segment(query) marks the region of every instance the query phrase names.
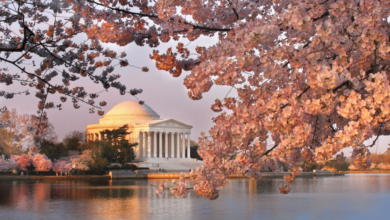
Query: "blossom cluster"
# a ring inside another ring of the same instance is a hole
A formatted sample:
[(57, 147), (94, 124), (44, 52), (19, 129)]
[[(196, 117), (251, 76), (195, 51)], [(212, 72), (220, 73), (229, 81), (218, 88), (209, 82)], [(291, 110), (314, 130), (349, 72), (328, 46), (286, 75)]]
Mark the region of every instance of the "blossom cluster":
[(72, 168), (75, 168), (83, 170), (87, 170), (89, 169), (87, 165), (91, 160), (90, 151), (86, 151), (79, 155), (72, 155), (70, 160), (56, 160), (53, 162), (44, 154), (37, 153), (33, 155), (31, 151), (29, 154), (12, 155), (9, 160), (2, 160), (1, 158), (0, 165), (0, 171), (9, 171), (13, 169), (17, 169), (21, 171), (28, 171), (26, 167), (33, 165), (35, 171), (42, 172), (46, 172), (51, 170), (55, 172), (66, 172), (72, 170)]

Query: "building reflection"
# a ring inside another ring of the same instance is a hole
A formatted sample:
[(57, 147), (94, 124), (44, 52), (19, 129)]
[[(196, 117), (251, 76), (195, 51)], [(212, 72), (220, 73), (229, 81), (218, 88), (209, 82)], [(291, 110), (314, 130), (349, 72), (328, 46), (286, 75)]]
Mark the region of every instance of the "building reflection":
[[(279, 195), (278, 189), (280, 185), (284, 183), (284, 179), (265, 178), (258, 180), (244, 178), (240, 179), (229, 180), (228, 186), (221, 190), (221, 196), (218, 203), (214, 203), (196, 195), (192, 192), (184, 199), (171, 196), (169, 190), (159, 197), (155, 192), (156, 187), (162, 183), (169, 183), (171, 180), (117, 180), (101, 182), (69, 181), (37, 181), (31, 182), (15, 181), (11, 184), (2, 184), (0, 181), (0, 206), (8, 206), (13, 207), (22, 212), (44, 213), (53, 209), (57, 210), (55, 214), (67, 218), (76, 215), (96, 219), (122, 219), (126, 218), (137, 219), (149, 219), (161, 215), (167, 218), (179, 218), (177, 213), (181, 213), (186, 218), (186, 210), (193, 215), (193, 204), (206, 203), (211, 205), (206, 210), (207, 213), (219, 213), (220, 207), (229, 207), (236, 208), (241, 205), (234, 203), (235, 199), (231, 199), (225, 200), (227, 195), (239, 195), (243, 200), (248, 201), (254, 206), (259, 205), (263, 198), (269, 202), (269, 195)], [(304, 178), (295, 180), (300, 187), (292, 188), (297, 191), (301, 190), (310, 192), (311, 188), (317, 187), (314, 179), (307, 179)], [(278, 207), (280, 201), (273, 199), (274, 207)], [(61, 202), (55, 208), (57, 201)], [(232, 201), (232, 203), (225, 201)]]
[(55, 215), (61, 218), (70, 218), (76, 214), (93, 219), (150, 219), (150, 214), (162, 213), (166, 216), (168, 211), (172, 213), (172, 218), (175, 218), (175, 213), (185, 210), (191, 210), (191, 204), (190, 195), (185, 199), (172, 197), (168, 191), (159, 197), (155, 192), (155, 187), (149, 185), (151, 184), (158, 186), (158, 184), (170, 182), (170, 180), (149, 181), (145, 180), (113, 180), (115, 181), (97, 182), (71, 181), (30, 181), (15, 181), (11, 184), (8, 183), (0, 184), (1, 189), (0, 194), (0, 207), (9, 206), (21, 212), (29, 212), (40, 213), (43, 218), (48, 211), (55, 209), (56, 211)]
[[(27, 216), (31, 219), (167, 219), (257, 219), (260, 215), (266, 219), (275, 219), (298, 218), (303, 212), (310, 220), (326, 213), (326, 219), (334, 219), (346, 210), (350, 214), (352, 209), (368, 211), (389, 200), (385, 195), (390, 195), (390, 175), (367, 175), (363, 176), (355, 175), (353, 176), (305, 178), (298, 178), (293, 182), (291, 193), (286, 195), (280, 194), (278, 188), (285, 183), (283, 179), (265, 178), (259, 180), (247, 179), (230, 179), (226, 187), (221, 189), (219, 199), (215, 201), (210, 201), (191, 192), (187, 198), (178, 198), (171, 196), (169, 190), (159, 197), (155, 192), (155, 187), (162, 183), (169, 183), (171, 180), (117, 180), (101, 182), (67, 181), (0, 181), (0, 219), (23, 219)], [(327, 210), (337, 210), (333, 212), (324, 212)], [(14, 216), (21, 213), (21, 216)], [(379, 203), (375, 200), (383, 201)]]

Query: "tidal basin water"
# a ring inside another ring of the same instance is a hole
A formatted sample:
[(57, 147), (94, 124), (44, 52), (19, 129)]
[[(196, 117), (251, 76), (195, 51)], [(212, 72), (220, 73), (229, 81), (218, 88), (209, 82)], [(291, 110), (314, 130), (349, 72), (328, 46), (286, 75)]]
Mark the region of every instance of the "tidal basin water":
[(170, 180), (117, 180), (101, 182), (69, 181), (0, 181), (0, 219), (143, 219), (212, 219), (218, 220), (235, 219), (328, 219), (389, 219), (390, 209), (390, 175), (386, 174), (357, 174), (334, 177), (297, 178), (293, 185), (292, 191), (287, 195), (283, 195), (278, 192), (278, 186), (283, 183), (283, 179), (262, 179), (257, 181), (248, 179), (231, 179), (226, 187), (222, 189), (220, 197), (215, 202), (196, 195), (192, 192), (187, 198), (175, 198), (167, 192), (162, 196), (156, 196), (154, 187), (149, 184), (157, 185)]

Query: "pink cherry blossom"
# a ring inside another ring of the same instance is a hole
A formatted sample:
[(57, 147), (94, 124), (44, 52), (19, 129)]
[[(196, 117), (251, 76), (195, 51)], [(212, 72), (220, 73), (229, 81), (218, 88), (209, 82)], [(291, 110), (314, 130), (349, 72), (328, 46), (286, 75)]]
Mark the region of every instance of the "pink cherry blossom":
[(160, 184), (158, 188), (157, 186), (156, 193), (156, 194), (161, 195), (163, 190), (166, 188), (166, 184), (164, 183), (162, 184)]
[(71, 162), (72, 166), (72, 168), (82, 170), (89, 170), (88, 163), (90, 163), (92, 160), (92, 150), (85, 150), (80, 154), (79, 154), (75, 152), (70, 152), (69, 161)]
[(33, 162), (32, 158), (28, 155), (26, 154), (23, 154), (19, 155), (13, 155), (11, 156), (11, 160), (15, 161), (16, 166), (19, 170), (23, 171), (27, 171), (27, 169), (26, 167), (30, 166)]
[(0, 162), (0, 171), (11, 171), (15, 166), (15, 162), (12, 160), (3, 160), (1, 161)]
[(55, 172), (64, 172), (72, 170), (72, 164), (70, 162), (61, 160), (57, 160), (53, 163), (52, 168), (52, 170)]
[(41, 171), (43, 172), (50, 171), (51, 167), (52, 167), (52, 163), (50, 159), (48, 159), (46, 155), (40, 154), (38, 153), (33, 156), (32, 161), (36, 171)]

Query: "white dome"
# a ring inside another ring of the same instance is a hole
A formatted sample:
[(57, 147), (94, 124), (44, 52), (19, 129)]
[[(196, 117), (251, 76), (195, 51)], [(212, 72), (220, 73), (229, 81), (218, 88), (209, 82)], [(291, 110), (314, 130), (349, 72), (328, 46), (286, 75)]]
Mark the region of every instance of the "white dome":
[(160, 119), (160, 116), (151, 108), (145, 104), (141, 105), (137, 102), (133, 101), (127, 101), (120, 103), (115, 106), (103, 116), (105, 117), (101, 119), (99, 124), (112, 124), (110, 125), (119, 124), (126, 124), (133, 125), (136, 123), (146, 123), (151, 121)]
[(160, 117), (154, 110), (147, 105), (145, 104), (141, 105), (137, 102), (133, 101), (126, 101), (116, 105), (109, 111), (105, 114), (105, 117), (108, 116), (131, 115), (136, 115), (137, 117), (142, 116), (140, 117), (145, 117), (159, 119)]

